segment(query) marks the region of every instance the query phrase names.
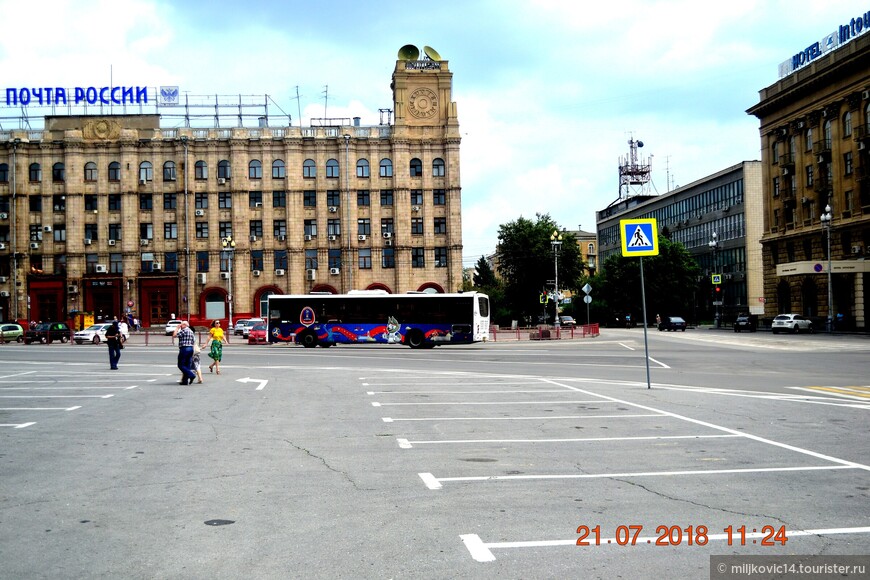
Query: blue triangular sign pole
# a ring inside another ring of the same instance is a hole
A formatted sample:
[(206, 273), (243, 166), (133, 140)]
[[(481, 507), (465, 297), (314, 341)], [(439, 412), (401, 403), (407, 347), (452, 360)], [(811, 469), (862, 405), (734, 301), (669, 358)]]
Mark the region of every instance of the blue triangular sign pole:
[(643, 313), (642, 324), (644, 332), (645, 359), (646, 367), (646, 374), (648, 389), (652, 388), (651, 387), (648, 344), (647, 329), (647, 319), (645, 293), (643, 262), (643, 257), (639, 255), (640, 265), (640, 276), (642, 295), (642, 311)]

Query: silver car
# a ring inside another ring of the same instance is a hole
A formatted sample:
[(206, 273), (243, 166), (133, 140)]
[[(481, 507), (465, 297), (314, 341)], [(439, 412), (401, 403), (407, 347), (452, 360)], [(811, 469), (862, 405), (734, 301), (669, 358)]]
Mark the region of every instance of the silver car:
[(779, 314), (774, 319), (772, 325), (772, 331), (775, 335), (780, 332), (788, 332), (792, 333), (807, 332), (813, 332), (812, 322), (803, 316), (798, 314)]

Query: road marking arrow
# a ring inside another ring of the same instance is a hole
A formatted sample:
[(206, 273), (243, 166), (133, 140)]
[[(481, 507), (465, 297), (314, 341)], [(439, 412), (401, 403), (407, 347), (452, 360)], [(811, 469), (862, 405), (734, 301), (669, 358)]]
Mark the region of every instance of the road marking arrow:
[(265, 387), (269, 380), (258, 379), (254, 379), (249, 377), (246, 377), (241, 379), (237, 379), (237, 382), (248, 383), (252, 382), (259, 383), (259, 386), (254, 390), (261, 390)]

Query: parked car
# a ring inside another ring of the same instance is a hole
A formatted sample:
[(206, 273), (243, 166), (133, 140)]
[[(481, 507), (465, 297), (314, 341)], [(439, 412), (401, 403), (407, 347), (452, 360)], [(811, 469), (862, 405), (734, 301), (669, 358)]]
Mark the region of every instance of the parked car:
[(24, 332), (24, 341), (27, 345), (34, 342), (41, 343), (51, 343), (56, 340), (65, 343), (69, 341), (72, 333), (67, 324), (63, 322), (42, 322), (34, 325)]
[[(95, 324), (74, 334), (73, 339), (75, 343), (80, 345), (86, 342), (96, 344), (106, 340), (105, 333), (112, 325), (111, 323), (101, 323), (99, 324)], [(121, 331), (122, 343), (129, 339), (129, 332), (125, 332)]]
[(243, 329), (247, 323), (248, 319), (243, 318), (237, 320), (233, 329), (234, 335), (243, 335)]
[(575, 320), (570, 316), (560, 316), (560, 325), (564, 327), (574, 327), (575, 325)]
[(171, 319), (166, 323), (165, 330), (165, 335), (172, 335), (182, 322), (181, 320)]
[(250, 332), (253, 327), (259, 324), (265, 324), (265, 320), (261, 318), (252, 318), (247, 320), (242, 328), (242, 335), (244, 338), (248, 338)]
[(667, 330), (668, 331), (685, 331), (687, 327), (687, 322), (683, 318), (676, 316), (667, 316), (669, 317), (664, 317), (658, 326), (658, 330), (661, 331)]
[(7, 342), (16, 341), (20, 343), (24, 341), (24, 331), (23, 327), (15, 323), (5, 323), (0, 325), (0, 340)]
[(733, 327), (735, 332), (740, 332), (744, 330), (751, 332), (755, 332), (757, 329), (755, 321), (753, 317), (746, 315), (739, 315), (735, 320)]
[(779, 314), (774, 319), (772, 325), (772, 332), (776, 334), (783, 331), (792, 333), (807, 332), (813, 332), (812, 322), (803, 316), (798, 314)]
[(267, 329), (267, 325), (264, 323), (258, 323), (249, 330), (248, 337), (248, 344), (268, 344)]

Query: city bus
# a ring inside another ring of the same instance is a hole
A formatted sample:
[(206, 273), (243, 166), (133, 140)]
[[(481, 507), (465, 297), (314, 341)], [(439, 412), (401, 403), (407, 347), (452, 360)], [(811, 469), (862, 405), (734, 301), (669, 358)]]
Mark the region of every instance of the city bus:
[(467, 344), (488, 340), (490, 319), (489, 298), (484, 294), (473, 292), (446, 294), (422, 293), (390, 294), (382, 290), (354, 291), (348, 294), (313, 293), (302, 295), (269, 295), (268, 300), (267, 336), (270, 343), (295, 342), (309, 348), (317, 346), (328, 347), (337, 344), (403, 344), (413, 348), (427, 348), (448, 344)]

